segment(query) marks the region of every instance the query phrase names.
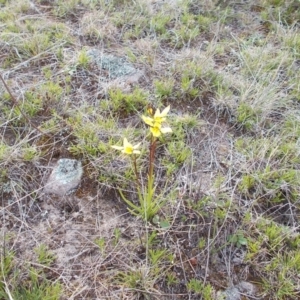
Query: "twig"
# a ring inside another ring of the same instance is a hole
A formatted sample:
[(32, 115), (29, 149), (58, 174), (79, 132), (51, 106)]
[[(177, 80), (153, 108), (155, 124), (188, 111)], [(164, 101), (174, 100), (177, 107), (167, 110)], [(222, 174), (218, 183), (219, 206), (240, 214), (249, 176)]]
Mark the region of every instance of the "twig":
[(22, 110), (19, 105), (18, 102), (11, 92), (2, 75), (0, 73), (0, 78), (2, 82), (10, 97), (11, 101), (12, 101), (14, 106), (18, 109), (21, 114), (31, 126), (35, 128), (36, 130), (42, 134), (44, 134), (50, 137), (52, 137), (49, 134), (45, 133), (38, 128), (27, 116)]

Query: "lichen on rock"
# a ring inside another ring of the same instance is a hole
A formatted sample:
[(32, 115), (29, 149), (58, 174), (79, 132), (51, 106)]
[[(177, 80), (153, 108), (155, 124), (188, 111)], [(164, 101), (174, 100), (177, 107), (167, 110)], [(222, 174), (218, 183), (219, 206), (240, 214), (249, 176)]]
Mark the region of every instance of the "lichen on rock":
[(107, 54), (102, 53), (100, 50), (96, 49), (88, 49), (87, 54), (93, 62), (97, 64), (100, 68), (108, 72), (110, 80), (111, 79), (115, 79), (115, 78), (127, 76), (137, 72), (133, 65), (128, 62), (124, 57), (118, 57), (113, 55)]
[(73, 159), (62, 158), (64, 159), (59, 159), (57, 163), (49, 177), (45, 185), (44, 190), (45, 193), (52, 194), (60, 195), (60, 196), (68, 194), (75, 190), (79, 186), (83, 173), (83, 169), (80, 161)]

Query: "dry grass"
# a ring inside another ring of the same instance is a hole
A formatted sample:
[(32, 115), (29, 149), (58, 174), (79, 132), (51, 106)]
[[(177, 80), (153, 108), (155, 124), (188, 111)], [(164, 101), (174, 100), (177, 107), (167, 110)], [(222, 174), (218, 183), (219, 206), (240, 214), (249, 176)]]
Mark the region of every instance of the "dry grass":
[[(54, 1), (41, 0), (25, 1), (0, 0), (0, 70), (8, 88), (0, 83), (0, 147), (1, 239), (0, 299), (227, 299), (222, 291), (246, 281), (255, 291), (245, 290), (242, 299), (297, 299), (300, 295), (299, 204), (300, 71), (299, 1), (196, 1), (192, 0), (172, 1), (110, 1), (76, 0)], [(134, 176), (130, 161), (111, 150), (111, 145), (119, 144), (126, 137), (134, 142), (143, 141), (142, 153), (138, 161), (141, 176), (146, 176), (148, 138), (139, 115), (145, 114), (149, 105), (161, 108), (171, 104), (170, 122), (174, 134), (160, 140), (155, 165), (157, 192), (168, 201), (150, 223), (130, 214), (116, 189), (121, 188), (130, 200), (135, 201)], [(53, 166), (62, 157), (82, 160), (84, 174), (80, 188), (75, 193), (61, 197), (43, 193), (43, 187)], [(139, 72), (127, 77), (113, 76), (101, 60), (97, 61), (89, 55), (91, 49), (97, 49), (101, 54), (121, 57)]]

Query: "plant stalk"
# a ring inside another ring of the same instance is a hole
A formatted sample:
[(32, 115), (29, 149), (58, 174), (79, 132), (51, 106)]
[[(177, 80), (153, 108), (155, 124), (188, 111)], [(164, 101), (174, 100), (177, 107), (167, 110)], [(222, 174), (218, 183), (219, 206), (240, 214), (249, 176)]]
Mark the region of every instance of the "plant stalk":
[(149, 167), (148, 176), (148, 180), (151, 181), (153, 180), (154, 164), (155, 157), (156, 143), (156, 139), (152, 134), (151, 139), (151, 141), (149, 155)]

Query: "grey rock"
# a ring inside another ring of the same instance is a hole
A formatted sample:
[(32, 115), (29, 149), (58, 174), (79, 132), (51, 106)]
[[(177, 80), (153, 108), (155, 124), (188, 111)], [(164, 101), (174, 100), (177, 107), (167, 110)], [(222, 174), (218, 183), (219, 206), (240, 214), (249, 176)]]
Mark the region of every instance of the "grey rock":
[(250, 296), (254, 296), (257, 291), (257, 287), (253, 284), (249, 282), (245, 281), (240, 282), (237, 286), (237, 287), (242, 294), (245, 294)]
[(227, 300), (240, 300), (242, 299), (242, 295), (250, 296), (254, 296), (257, 290), (255, 286), (255, 285), (249, 282), (243, 281), (238, 284), (234, 286), (232, 286), (228, 288), (224, 291), (218, 292), (217, 299)]
[(99, 68), (104, 70), (108, 72), (108, 75), (110, 79), (117, 79), (115, 78), (131, 75), (137, 72), (133, 65), (128, 62), (125, 58), (112, 55), (105, 54), (100, 51), (101, 50), (95, 49), (88, 49), (87, 54), (93, 62), (97, 64)]
[(56, 165), (52, 171), (44, 187), (44, 192), (48, 194), (55, 194), (61, 196), (69, 194), (77, 188), (81, 180), (83, 173), (83, 169), (80, 161), (73, 159), (59, 159)]
[(233, 286), (234, 287), (231, 287), (222, 292), (219, 292), (218, 297), (218, 299), (231, 300), (241, 300), (241, 295), (237, 287)]

